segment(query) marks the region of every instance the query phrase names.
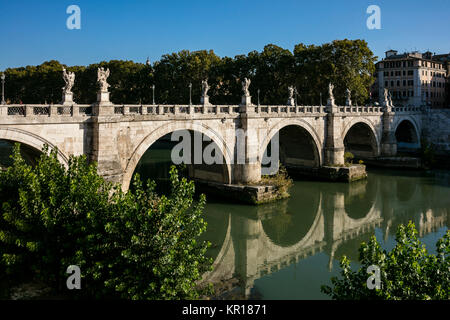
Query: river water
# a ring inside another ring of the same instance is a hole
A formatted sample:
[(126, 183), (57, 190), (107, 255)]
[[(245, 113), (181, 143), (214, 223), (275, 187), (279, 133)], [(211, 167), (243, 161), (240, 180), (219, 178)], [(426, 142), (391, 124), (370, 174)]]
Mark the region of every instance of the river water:
[(435, 243), (447, 231), (450, 209), (450, 171), (434, 171), (430, 172), (377, 170), (368, 171), (368, 179), (350, 184), (306, 181), (295, 181), (289, 199), (266, 205), (254, 206), (236, 204), (209, 198), (205, 210), (208, 227), (203, 237), (213, 243), (208, 253), (214, 260), (214, 271), (205, 275), (204, 281), (217, 284), (217, 291), (225, 297), (260, 299), (329, 299), (320, 290), (321, 285), (331, 285), (330, 278), (339, 274), (339, 259), (344, 255), (350, 258), (356, 268), (360, 243), (375, 235), (383, 248), (390, 250), (395, 246), (395, 232), (398, 226), (412, 220), (418, 229), (420, 238), (430, 252), (435, 252)]

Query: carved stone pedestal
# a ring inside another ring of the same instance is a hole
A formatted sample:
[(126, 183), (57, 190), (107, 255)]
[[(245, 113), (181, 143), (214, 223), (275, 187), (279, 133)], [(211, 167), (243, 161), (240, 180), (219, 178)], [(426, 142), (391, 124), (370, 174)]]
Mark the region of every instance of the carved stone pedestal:
[(251, 96), (242, 96), (241, 105), (248, 106), (252, 105), (251, 98)]
[(110, 104), (109, 96), (109, 92), (98, 92), (97, 95), (97, 101), (99, 105), (106, 104)]
[(209, 96), (202, 96), (200, 99), (201, 104), (204, 105), (210, 105), (209, 98)]
[(73, 99), (73, 93), (71, 92), (69, 93), (63, 93), (62, 98), (61, 104), (64, 105), (70, 105), (74, 104)]
[(295, 104), (295, 99), (293, 98), (289, 98), (287, 102), (287, 105), (290, 106), (294, 106)]

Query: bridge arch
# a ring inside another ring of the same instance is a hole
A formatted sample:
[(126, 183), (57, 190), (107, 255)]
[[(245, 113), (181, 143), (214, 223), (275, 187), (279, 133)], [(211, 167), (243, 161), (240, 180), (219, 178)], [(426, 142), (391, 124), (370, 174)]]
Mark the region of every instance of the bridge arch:
[(144, 154), (157, 140), (166, 135), (176, 131), (184, 130), (197, 131), (209, 137), (220, 149), (224, 158), (226, 170), (225, 177), (224, 176), (225, 183), (231, 183), (231, 163), (232, 155), (225, 141), (221, 135), (209, 126), (202, 124), (187, 122), (173, 122), (160, 126), (142, 139), (141, 141), (134, 150), (130, 158), (127, 163), (124, 173), (122, 187), (124, 191), (128, 190), (130, 185), (133, 174), (140, 160)]
[(416, 122), (413, 118), (409, 116), (405, 116), (398, 119), (394, 127), (394, 133), (397, 141), (398, 147), (402, 148), (403, 147), (409, 148), (416, 149), (420, 148), (420, 139), (419, 128)]
[[(279, 122), (271, 128), (261, 144), (259, 153), (260, 159), (262, 159), (265, 151), (273, 137), (283, 129), (289, 127), (295, 127), (300, 129), (311, 139), (314, 157), (315, 166), (321, 166), (323, 161), (322, 153), (323, 149), (323, 146), (320, 139), (318, 134), (312, 125), (302, 119), (286, 119)], [(280, 143), (281, 145), (281, 138)]]
[[(374, 125), (370, 120), (358, 117), (353, 119), (348, 123), (347, 123), (342, 132), (342, 137), (344, 144), (345, 148), (352, 152), (355, 156), (366, 157), (377, 157), (380, 153), (380, 140), (376, 129)], [(370, 146), (371, 151), (364, 147)]]
[[(40, 152), (46, 143), (51, 149), (57, 147), (52, 143), (40, 136), (30, 132), (21, 129), (15, 128), (0, 128), (0, 140), (8, 140), (14, 142), (18, 142), (28, 146)], [(58, 147), (58, 159), (64, 166), (68, 167), (68, 158)]]

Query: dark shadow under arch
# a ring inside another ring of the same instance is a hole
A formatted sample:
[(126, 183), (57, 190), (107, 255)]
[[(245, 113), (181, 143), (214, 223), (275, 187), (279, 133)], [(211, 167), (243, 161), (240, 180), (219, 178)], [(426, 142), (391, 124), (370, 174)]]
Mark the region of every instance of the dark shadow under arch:
[(372, 158), (377, 155), (377, 143), (376, 139), (375, 134), (369, 126), (365, 123), (361, 122), (357, 122), (348, 130), (344, 138), (345, 152), (351, 152), (356, 158), (363, 159)]
[[(278, 131), (277, 136), (272, 137), (272, 139), (268, 144), (265, 151), (269, 158), (275, 160), (276, 155), (272, 153), (272, 142), (275, 142), (277, 137), (279, 142), (279, 153), (278, 158), (280, 163), (287, 168), (300, 167), (319, 167), (320, 163), (320, 160), (318, 148), (312, 136), (306, 129), (301, 126), (293, 124), (294, 125), (288, 125), (282, 128)], [(267, 167), (270, 165), (263, 165), (263, 167)]]
[(20, 143), (20, 151), (22, 156), (26, 163), (32, 165), (36, 165), (38, 159), (42, 153), (42, 151), (35, 148), (26, 144), (10, 140), (0, 139), (0, 167), (4, 168), (13, 165), (13, 160), (11, 157), (15, 143)]
[[(169, 175), (170, 167), (174, 164), (171, 159), (171, 150), (183, 140), (172, 141), (171, 137), (174, 132), (179, 131), (188, 131), (190, 136), (190, 142), (191, 148), (190, 152), (191, 156), (189, 163), (185, 164), (177, 165), (180, 173), (192, 179), (217, 182), (222, 183), (229, 183), (228, 178), (228, 170), (224, 156), (220, 151), (219, 156), (222, 162), (214, 164), (206, 164), (200, 156), (200, 163), (196, 163), (199, 157), (195, 158), (196, 147), (194, 142), (195, 140), (193, 130), (176, 130), (161, 137), (151, 144), (142, 156), (137, 164), (132, 177), (138, 172), (142, 181), (153, 180), (157, 181), (157, 191), (161, 192), (165, 192), (169, 191)], [(217, 146), (214, 141), (203, 141), (203, 134), (195, 130), (195, 133), (200, 137), (201, 145), (201, 152), (202, 156), (206, 147), (213, 144)], [(183, 155), (182, 151), (179, 155)], [(219, 151), (219, 148), (214, 149)], [(214, 150), (213, 155), (216, 155)]]
[(400, 122), (397, 127), (395, 132), (395, 136), (397, 141), (397, 151), (415, 151), (420, 148), (419, 137), (414, 126), (410, 121), (405, 119)]

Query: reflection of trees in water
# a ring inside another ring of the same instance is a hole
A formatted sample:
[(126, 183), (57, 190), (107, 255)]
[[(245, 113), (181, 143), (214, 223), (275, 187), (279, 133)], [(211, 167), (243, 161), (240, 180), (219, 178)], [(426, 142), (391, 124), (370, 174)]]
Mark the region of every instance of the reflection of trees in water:
[[(12, 165), (13, 161), (10, 156), (12, 155), (14, 146), (16, 142), (7, 140), (0, 140), (0, 167), (8, 167)], [(24, 144), (20, 144), (20, 148), (21, 154), (26, 163), (31, 165), (35, 165), (41, 153), (40, 150), (37, 150), (29, 146)]]

